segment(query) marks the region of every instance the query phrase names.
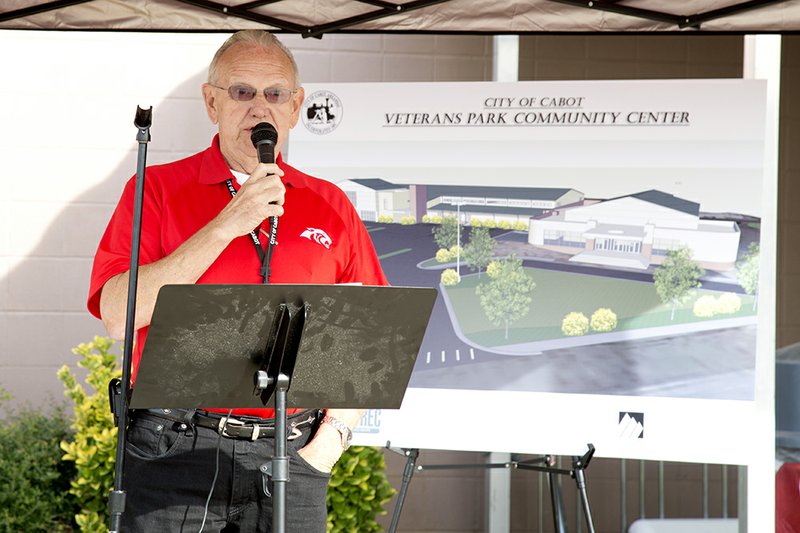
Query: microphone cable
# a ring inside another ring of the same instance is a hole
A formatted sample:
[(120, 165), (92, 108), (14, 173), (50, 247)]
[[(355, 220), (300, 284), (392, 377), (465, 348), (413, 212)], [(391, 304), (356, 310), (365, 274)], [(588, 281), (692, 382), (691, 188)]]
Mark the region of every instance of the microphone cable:
[(215, 469), (213, 478), (206, 502), (205, 503), (203, 517), (200, 528), (198, 533), (202, 533), (207, 519), (208, 510), (218, 477), (219, 471), (219, 460), (222, 436), (227, 427), (228, 421), (232, 413), (232, 407), (225, 418), (222, 429), (219, 433), (216, 446)]

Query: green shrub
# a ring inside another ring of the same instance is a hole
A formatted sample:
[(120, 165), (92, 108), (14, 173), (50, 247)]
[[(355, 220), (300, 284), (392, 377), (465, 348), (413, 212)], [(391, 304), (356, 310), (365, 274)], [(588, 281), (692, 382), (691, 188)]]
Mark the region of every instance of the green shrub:
[(391, 215), (387, 214), (383, 214), (378, 216), (378, 218), (377, 222), (382, 223), (393, 223), (395, 218)]
[(470, 226), (477, 227), (482, 227), (491, 229), (496, 227), (496, 223), (493, 219), (485, 218), (471, 218), (469, 221)]
[(506, 220), (502, 220), (498, 222), (497, 227), (501, 229), (508, 230), (512, 229), (512, 224), (510, 221)]
[(562, 326), (561, 328), (564, 335), (569, 336), (580, 336), (584, 335), (588, 332), (590, 323), (588, 318), (581, 312), (571, 312), (566, 315), (562, 321)]
[(440, 279), (442, 284), (446, 286), (453, 286), (458, 284), (459, 280), (458, 274), (455, 269), (445, 269), (441, 274)]
[(444, 248), (440, 248), (436, 253), (435, 258), (438, 263), (446, 263), (452, 260), (453, 256), (451, 255), (450, 251)]
[(711, 295), (703, 295), (698, 298), (693, 305), (693, 314), (698, 317), (705, 318), (711, 317), (718, 312), (718, 303), (716, 298)]
[[(72, 351), (83, 358), (77, 364), (89, 371), (86, 381), (96, 391), (89, 396), (66, 366), (57, 373), (67, 389), (66, 393), (75, 403), (75, 420), (73, 424), (76, 434), (72, 442), (61, 440), (61, 448), (65, 451), (63, 464), (77, 467), (77, 474), (73, 479), (69, 493), (77, 496), (77, 504), (82, 511), (74, 517), (82, 532), (106, 533), (107, 529), (107, 496), (113, 486), (116, 445), (116, 429), (108, 407), (107, 384), (111, 379), (120, 375), (116, 356), (107, 352), (114, 344), (109, 338), (95, 337), (93, 342), (81, 345)], [(345, 452), (333, 470), (327, 498), (329, 512), (328, 532), (370, 532), (382, 530), (375, 520), (376, 515), (385, 513), (382, 507), (392, 496), (394, 492), (386, 477), (383, 455), (377, 449), (354, 446)], [(61, 489), (61, 495), (67, 495), (66, 486)], [(17, 528), (8, 531), (35, 531)]]
[(422, 220), (423, 223), (432, 224), (441, 224), (442, 222), (442, 217), (435, 215), (431, 215), (425, 214), (427, 215), (423, 215)]
[(526, 231), (529, 229), (529, 225), (527, 222), (523, 221), (517, 221), (513, 223), (513, 229), (519, 231)]
[(454, 245), (449, 248), (449, 252), (450, 252), (452, 258), (456, 258), (457, 254), (463, 256), (463, 247), (462, 247), (458, 245)]
[(704, 295), (699, 297), (693, 305), (693, 314), (698, 317), (703, 318), (708, 318), (718, 314), (733, 314), (737, 312), (741, 309), (741, 299), (736, 293), (726, 292), (721, 295), (717, 298), (711, 295)]
[(400, 224), (403, 225), (411, 225), (416, 224), (416, 218), (413, 216), (404, 216), (400, 218)]
[(482, 227), (491, 229), (496, 227), (496, 223), (493, 219), (485, 218), (484, 219), (478, 218), (471, 218), (469, 222), (471, 226), (476, 227)]
[(719, 296), (717, 300), (717, 312), (721, 314), (733, 314), (738, 312), (741, 308), (741, 299), (736, 293), (726, 292)]
[[(68, 492), (69, 482), (74, 474), (74, 467), (61, 461), (60, 441), (69, 437), (68, 425), (63, 413), (57, 409), (49, 416), (28, 408), (9, 413), (0, 428), (0, 508), (0, 533), (22, 532), (67, 532), (72, 530), (75, 500)], [(3, 399), (9, 399), (7, 395), (3, 393)]]
[(106, 532), (108, 523), (107, 500), (109, 491), (113, 488), (117, 432), (109, 409), (108, 384), (111, 379), (121, 376), (117, 356), (108, 352), (114, 344), (112, 340), (102, 337), (95, 337), (93, 342), (80, 345), (72, 351), (83, 358), (76, 364), (89, 371), (85, 382), (95, 390), (88, 394), (67, 366), (62, 367), (57, 374), (66, 387), (65, 394), (74, 401), (74, 420), (72, 426), (75, 432), (73, 441), (62, 441), (61, 447), (64, 451), (63, 461), (73, 462), (77, 472), (76, 478), (72, 480), (69, 492), (76, 496), (80, 511), (75, 519), (82, 532)]
[(613, 330), (617, 327), (617, 316), (611, 309), (605, 308), (599, 308), (591, 315), (590, 326), (593, 331), (600, 332), (609, 332)]
[(385, 463), (383, 454), (377, 448), (354, 446), (346, 450), (333, 469), (327, 493), (328, 519), (327, 529), (328, 533), (349, 532), (368, 533), (382, 531), (382, 527), (376, 522), (375, 517), (379, 514), (386, 514), (383, 505), (390, 500), (395, 491), (389, 483), (385, 473)]

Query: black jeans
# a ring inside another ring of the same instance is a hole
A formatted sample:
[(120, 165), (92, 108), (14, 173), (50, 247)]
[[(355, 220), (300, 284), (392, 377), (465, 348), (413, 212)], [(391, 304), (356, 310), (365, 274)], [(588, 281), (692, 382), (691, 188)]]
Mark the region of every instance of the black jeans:
[[(255, 441), (222, 437), (212, 429), (173, 422), (142, 411), (135, 413), (129, 428), (125, 462), (124, 489), (127, 493), (121, 531), (125, 533), (182, 532), (199, 532), (202, 523), (205, 505), (214, 475), (217, 450), (219, 445), (219, 473), (208, 509), (204, 532), (272, 532), (272, 500), (263, 492), (260, 466), (271, 461), (274, 451), (274, 438), (262, 438)], [(296, 453), (309, 441), (317, 425), (302, 426), (301, 436), (288, 442), (289, 481), (286, 485), (286, 533), (325, 533), (327, 520), (326, 493), (330, 474), (317, 470)], [(293, 420), (310, 416), (308, 411), (289, 416), (289, 426)]]

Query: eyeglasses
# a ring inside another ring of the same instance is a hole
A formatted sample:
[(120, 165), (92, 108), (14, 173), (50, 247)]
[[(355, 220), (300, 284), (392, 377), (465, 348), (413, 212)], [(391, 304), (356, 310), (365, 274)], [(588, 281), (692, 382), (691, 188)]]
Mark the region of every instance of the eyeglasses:
[[(253, 100), (258, 92), (258, 90), (247, 85), (239, 84), (232, 85), (227, 88), (209, 84), (213, 87), (227, 91), (232, 100), (243, 102), (247, 102)], [(287, 102), (298, 90), (292, 90), (276, 87), (269, 87), (262, 90), (268, 103), (273, 104), (282, 104)]]

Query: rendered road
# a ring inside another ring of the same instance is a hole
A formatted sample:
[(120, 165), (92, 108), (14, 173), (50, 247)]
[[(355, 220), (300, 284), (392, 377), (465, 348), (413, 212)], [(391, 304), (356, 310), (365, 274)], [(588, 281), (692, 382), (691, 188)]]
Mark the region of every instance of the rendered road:
[[(664, 337), (551, 350), (527, 356), (507, 356), (480, 349), (465, 342), (455, 332), (441, 294), (437, 299), (411, 380), (411, 387), (627, 395), (752, 400), (754, 392), (754, 379), (756, 326), (749, 326), (680, 335), (674, 338)], [(386, 275), (392, 285), (438, 287), (441, 270), (422, 270), (415, 265), (434, 256), (437, 248), (431, 233), (433, 226), (425, 224), (407, 226), (366, 222)], [(646, 273), (610, 271), (589, 267), (592, 273), (642, 281)], [(730, 290), (739, 289), (729, 285), (714, 286), (705, 281), (703, 287)], [(588, 268), (573, 264), (568, 268), (558, 270), (583, 272)], [(545, 263), (526, 260), (524, 265), (542, 268)], [(493, 237), (504, 232), (492, 230)], [(469, 271), (462, 265), (462, 275)]]

